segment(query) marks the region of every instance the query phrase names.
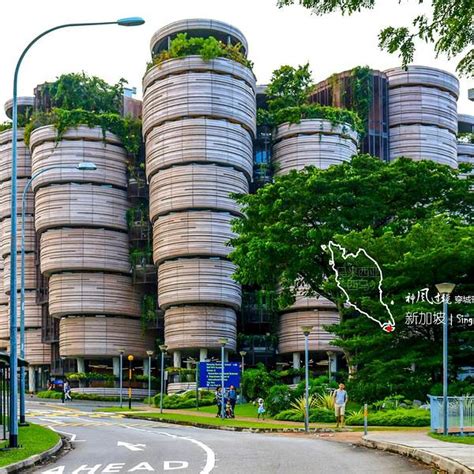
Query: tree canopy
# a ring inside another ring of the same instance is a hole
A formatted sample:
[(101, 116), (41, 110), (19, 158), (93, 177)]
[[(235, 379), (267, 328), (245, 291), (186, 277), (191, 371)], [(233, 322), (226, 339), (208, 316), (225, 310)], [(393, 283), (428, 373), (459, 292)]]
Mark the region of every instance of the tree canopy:
[[(450, 59), (460, 54), (464, 54), (457, 66), (457, 71), (461, 74), (472, 77), (474, 73), (474, 51), (472, 47), (474, 40), (473, 16), (474, 7), (473, 0), (431, 0), (431, 15), (421, 14), (412, 19), (412, 27), (386, 27), (379, 34), (379, 46), (391, 53), (398, 52), (404, 66), (413, 61), (416, 38), (429, 43), (434, 43), (434, 49), (437, 55), (444, 54)], [(351, 15), (362, 10), (375, 8), (376, 0), (277, 0), (277, 5), (281, 7), (297, 3), (319, 15), (339, 11), (343, 14)], [(416, 0), (417, 4), (422, 4), (424, 0)]]

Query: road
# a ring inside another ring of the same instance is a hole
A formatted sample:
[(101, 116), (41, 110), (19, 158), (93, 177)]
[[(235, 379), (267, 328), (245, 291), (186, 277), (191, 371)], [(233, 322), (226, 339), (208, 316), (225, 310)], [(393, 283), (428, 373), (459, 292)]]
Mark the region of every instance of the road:
[(52, 402), (29, 401), (27, 417), (30, 421), (48, 426), (70, 438), (74, 449), (51, 464), (34, 468), (31, 472), (55, 474), (143, 473), (148, 472), (186, 474), (259, 474), (352, 473), (429, 473), (430, 471), (398, 456), (320, 439), (211, 430), (123, 418), (120, 414), (94, 412), (91, 405), (75, 403), (66, 406)]

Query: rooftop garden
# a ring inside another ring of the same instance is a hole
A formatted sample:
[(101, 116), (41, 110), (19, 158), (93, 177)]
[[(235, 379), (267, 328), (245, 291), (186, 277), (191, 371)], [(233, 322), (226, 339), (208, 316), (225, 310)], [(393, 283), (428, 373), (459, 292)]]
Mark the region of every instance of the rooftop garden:
[(187, 33), (180, 33), (171, 41), (169, 49), (161, 52), (157, 55), (153, 57), (152, 61), (147, 64), (147, 70), (154, 66), (159, 65), (170, 59), (179, 58), (194, 55), (200, 56), (205, 61), (209, 61), (216, 58), (226, 58), (237, 62), (251, 69), (254, 63), (247, 59), (245, 55), (242, 51), (242, 45), (239, 43), (235, 45), (228, 45), (218, 40), (212, 36), (206, 38), (198, 37), (188, 38)]

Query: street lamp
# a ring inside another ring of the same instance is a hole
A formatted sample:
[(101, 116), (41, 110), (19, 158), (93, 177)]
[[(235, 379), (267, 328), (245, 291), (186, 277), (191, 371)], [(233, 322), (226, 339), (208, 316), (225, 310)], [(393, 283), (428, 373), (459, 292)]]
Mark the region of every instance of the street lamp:
[(124, 349), (120, 349), (119, 352), (120, 358), (119, 369), (119, 392), (120, 408), (122, 408), (123, 404), (123, 355), (125, 351)]
[[(92, 171), (97, 169), (96, 164), (89, 162), (79, 162), (76, 166), (56, 165), (47, 167), (40, 170), (33, 174), (26, 184), (22, 193), (21, 236), (21, 248), (20, 293), (20, 357), (25, 359), (25, 224), (26, 204), (27, 194), (33, 181), (42, 174), (48, 171), (56, 169), (71, 169), (83, 171)], [(25, 404), (25, 368), (23, 365), (20, 369), (20, 425), (26, 425)]]
[(241, 400), (241, 404), (245, 403), (244, 402), (244, 401), (243, 380), (245, 367), (244, 368), (245, 361), (245, 357), (247, 353), (246, 351), (240, 351), (239, 353), (241, 357), (241, 376), (242, 380), (241, 385), (241, 397), (240, 395)]
[(225, 364), (224, 360), (225, 356), (225, 347), (228, 341), (228, 338), (223, 337), (218, 339), (221, 346), (221, 392), (222, 396), (221, 409), (221, 418), (224, 419), (225, 417), (224, 394), (225, 392), (224, 381), (224, 370)]
[(314, 326), (301, 326), (305, 339), (305, 432), (308, 433), (309, 431), (309, 362), (308, 337), (313, 327)]
[(168, 347), (168, 346), (164, 344), (159, 346), (159, 348), (161, 352), (161, 369), (160, 376), (161, 374), (160, 381), (160, 413), (164, 412), (163, 411), (163, 402), (164, 382), (164, 357)]
[(438, 291), (443, 297), (443, 311), (444, 315), (443, 332), (443, 434), (448, 435), (448, 315), (448, 297), (455, 288), (455, 284), (449, 283), (441, 283), (435, 285)]
[(149, 405), (151, 406), (151, 360), (154, 353), (154, 351), (152, 350), (147, 350), (146, 352), (148, 356), (148, 393)]
[[(16, 215), (17, 209), (17, 145), (18, 123), (18, 79), (20, 67), (26, 54), (35, 43), (44, 36), (54, 31), (65, 28), (71, 27), (94, 26), (110, 25), (115, 24), (122, 26), (137, 26), (144, 23), (143, 19), (136, 17), (129, 17), (110, 22), (101, 22), (73, 23), (58, 25), (43, 32), (34, 38), (26, 47), (21, 54), (15, 67), (13, 83), (12, 114), (12, 154), (11, 177), (11, 255), (14, 256), (16, 252), (17, 242), (17, 219)], [(14, 290), (10, 292), (10, 375), (10, 419), (9, 448), (18, 448), (18, 416), (17, 412), (18, 384), (17, 375), (18, 367), (17, 344), (17, 267), (16, 258), (12, 258), (10, 268), (10, 288)]]
[(132, 389), (131, 385), (132, 379), (132, 363), (134, 359), (134, 356), (130, 354), (127, 358), (129, 363), (128, 372), (128, 404), (129, 410), (131, 410), (132, 402)]

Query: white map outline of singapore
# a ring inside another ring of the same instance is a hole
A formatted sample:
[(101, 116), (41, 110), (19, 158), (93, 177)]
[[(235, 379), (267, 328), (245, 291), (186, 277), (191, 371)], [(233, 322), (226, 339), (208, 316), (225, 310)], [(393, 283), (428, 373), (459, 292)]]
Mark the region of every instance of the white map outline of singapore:
[[(359, 248), (356, 253), (348, 253), (347, 249), (331, 240), (327, 245), (321, 245), (321, 248), (325, 251), (329, 250), (331, 255), (329, 263), (335, 274), (336, 283), (339, 289), (342, 291), (346, 298), (346, 303), (362, 314), (378, 324), (381, 328), (383, 330), (389, 333), (395, 331), (395, 321), (388, 305), (383, 300), (383, 289), (382, 291), (383, 274), (381, 268), (376, 260), (369, 255), (363, 248)], [(389, 316), (389, 320), (383, 323), (371, 316), (351, 302), (347, 292), (340, 283), (338, 270), (335, 264), (334, 247), (338, 248), (341, 252), (343, 260), (347, 260), (347, 258), (357, 258), (362, 253), (370, 260), (373, 262), (379, 271), (380, 276), (378, 286), (380, 303), (385, 307)]]

